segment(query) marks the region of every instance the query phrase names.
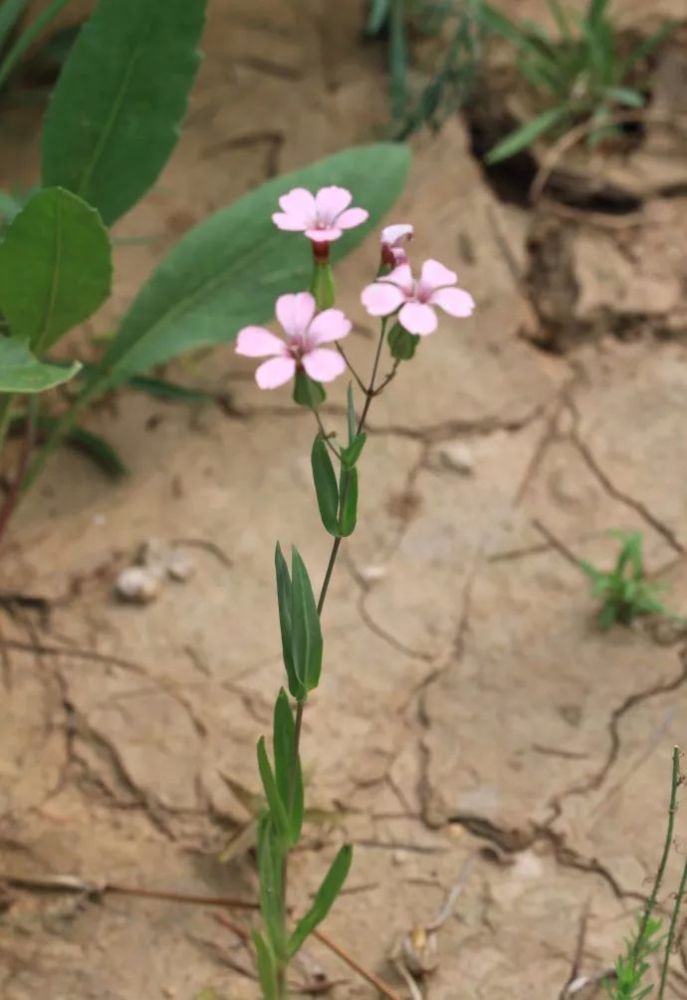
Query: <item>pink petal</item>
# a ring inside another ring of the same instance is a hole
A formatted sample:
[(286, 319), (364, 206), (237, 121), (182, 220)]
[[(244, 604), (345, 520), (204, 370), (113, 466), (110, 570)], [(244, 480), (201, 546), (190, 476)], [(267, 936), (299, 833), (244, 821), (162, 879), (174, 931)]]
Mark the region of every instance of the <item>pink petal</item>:
[(433, 259), (428, 259), (423, 263), (420, 279), (423, 286), (428, 289), (433, 289), (444, 286), (456, 284), (457, 279), (457, 275), (439, 262)]
[(315, 204), (317, 217), (323, 224), (331, 224), (339, 214), (343, 212), (348, 206), (352, 199), (351, 193), (346, 189), (336, 186), (330, 186), (319, 189), (315, 197)]
[(434, 292), (429, 300), (432, 305), (436, 305), (440, 307), (452, 316), (464, 318), (471, 315), (475, 307), (474, 299), (469, 293), (461, 289), (455, 288), (441, 288)]
[(262, 389), (272, 389), (282, 385), (288, 381), (295, 375), (296, 367), (296, 362), (294, 358), (290, 357), (277, 357), (269, 360), (261, 364), (257, 369), (255, 375), (258, 386)]
[(285, 351), (286, 346), (282, 340), (264, 328), (256, 326), (249, 326), (242, 329), (238, 335), (235, 350), (237, 354), (248, 357), (260, 357), (280, 355)]
[(338, 228), (316, 229), (311, 228), (305, 231), (308, 238), (315, 242), (331, 242), (340, 238), (342, 234), (342, 230)]
[(346, 364), (341, 355), (332, 350), (324, 348), (316, 348), (303, 356), (302, 364), (307, 374), (313, 379), (319, 382), (330, 382), (345, 371)]
[(279, 297), (276, 303), (276, 316), (283, 329), (290, 338), (301, 337), (309, 327), (315, 313), (315, 300), (308, 291), (295, 294), (286, 294)]
[(272, 213), (272, 220), (277, 227), (284, 231), (305, 231), (307, 224), (301, 221), (300, 217), (293, 216), (278, 212)]
[(310, 325), (308, 333), (308, 342), (315, 345), (338, 340), (346, 336), (350, 332), (351, 323), (340, 309), (326, 309), (317, 315)]
[(350, 208), (345, 211), (336, 217), (336, 225), (343, 230), (353, 228), (362, 224), (369, 218), (369, 213), (365, 210), (361, 208)]
[(437, 318), (435, 313), (431, 306), (424, 304), (415, 302), (405, 303), (399, 313), (399, 320), (402, 326), (411, 333), (424, 336), (432, 333), (437, 328)]
[(385, 316), (394, 312), (405, 300), (405, 295), (401, 289), (387, 281), (381, 281), (368, 285), (361, 294), (361, 302), (369, 314), (373, 316)]
[(313, 223), (316, 217), (316, 206), (315, 199), (311, 192), (303, 188), (295, 188), (279, 198), (279, 205), (283, 212), (293, 220), (294, 226), (297, 222), (300, 228), (305, 229)]
[(395, 268), (384, 278), (384, 282), (390, 282), (396, 285), (408, 296), (412, 294), (414, 290), (414, 283), (411, 268), (408, 263), (404, 263)]
[(413, 225), (409, 224), (393, 224), (384, 228), (381, 233), (381, 243), (390, 246), (396, 246), (412, 238), (414, 231)]

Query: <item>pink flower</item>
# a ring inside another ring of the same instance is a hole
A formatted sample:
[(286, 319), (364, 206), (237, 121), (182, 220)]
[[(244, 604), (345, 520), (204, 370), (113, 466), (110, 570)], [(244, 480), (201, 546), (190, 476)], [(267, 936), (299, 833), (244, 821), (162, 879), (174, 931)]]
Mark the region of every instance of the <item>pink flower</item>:
[(329, 382), (342, 373), (346, 366), (341, 354), (319, 345), (341, 339), (349, 333), (352, 325), (341, 310), (331, 308), (315, 315), (316, 305), (313, 296), (309, 292), (281, 295), (276, 301), (276, 316), (286, 335), (286, 342), (263, 327), (249, 326), (242, 329), (237, 338), (236, 353), (248, 357), (265, 357), (269, 358), (256, 369), (256, 382), (261, 389), (273, 389), (289, 381), (301, 367), (310, 378), (319, 382)]
[(472, 314), (475, 302), (469, 293), (456, 287), (457, 275), (436, 260), (430, 259), (423, 264), (419, 280), (413, 278), (410, 266), (404, 262), (386, 276), (381, 277), (363, 290), (361, 301), (371, 316), (387, 316), (399, 310), (398, 320), (408, 332), (419, 335), (429, 335), (436, 329), (438, 321), (435, 311), (436, 305), (454, 317), (467, 317)]
[(408, 256), (404, 245), (411, 240), (414, 234), (414, 227), (410, 224), (394, 224), (384, 228), (381, 234), (382, 256), (382, 263), (393, 268), (408, 263)]
[(274, 213), (272, 218), (276, 226), (281, 230), (303, 232), (311, 241), (328, 243), (341, 237), (343, 230), (353, 228), (365, 222), (370, 214), (362, 208), (349, 207), (353, 195), (347, 190), (337, 186), (330, 186), (319, 189), (316, 195), (303, 188), (295, 188), (280, 198), (278, 203), (283, 211)]

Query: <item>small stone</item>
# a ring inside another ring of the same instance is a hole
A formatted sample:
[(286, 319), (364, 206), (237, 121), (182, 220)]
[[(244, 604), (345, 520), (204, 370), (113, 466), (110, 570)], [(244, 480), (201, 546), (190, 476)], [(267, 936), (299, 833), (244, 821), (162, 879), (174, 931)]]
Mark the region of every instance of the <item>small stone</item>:
[(474, 456), (470, 448), (462, 442), (450, 442), (441, 446), (438, 450), (438, 456), (443, 466), (464, 475), (470, 475), (474, 470)]
[(158, 573), (146, 567), (140, 566), (133, 566), (125, 569), (118, 576), (115, 583), (115, 590), (118, 597), (124, 601), (137, 604), (148, 604), (158, 597), (160, 586), (160, 577)]
[(107, 521), (106, 515), (101, 513), (97, 513), (93, 515), (92, 520), (93, 525), (97, 527), (102, 527), (106, 525)]
[(167, 568), (173, 555), (173, 549), (168, 543), (156, 538), (151, 538), (144, 543), (141, 547), (136, 561), (138, 565), (155, 570), (162, 574)]
[(192, 576), (195, 571), (195, 565), (192, 559), (186, 553), (179, 549), (173, 549), (166, 565), (168, 577), (177, 582), (185, 582)]
[(392, 852), (392, 861), (394, 864), (399, 866), (405, 863), (408, 859), (408, 852), (402, 849), (398, 849)]
[(370, 585), (380, 581), (386, 576), (388, 571), (386, 567), (378, 564), (370, 564), (359, 569), (359, 575), (361, 579), (365, 584)]

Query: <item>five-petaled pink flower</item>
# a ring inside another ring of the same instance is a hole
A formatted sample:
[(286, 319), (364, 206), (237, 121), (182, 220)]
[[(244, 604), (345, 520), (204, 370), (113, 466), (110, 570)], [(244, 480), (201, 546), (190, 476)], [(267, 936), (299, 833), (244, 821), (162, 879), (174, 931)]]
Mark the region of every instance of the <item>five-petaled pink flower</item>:
[(340, 354), (320, 345), (341, 339), (349, 333), (352, 325), (341, 310), (330, 308), (315, 315), (316, 305), (314, 297), (309, 292), (281, 295), (276, 301), (276, 316), (286, 335), (286, 342), (263, 327), (249, 326), (242, 329), (237, 338), (236, 353), (248, 357), (265, 357), (269, 358), (256, 369), (256, 382), (261, 389), (273, 389), (289, 381), (301, 367), (310, 378), (319, 382), (330, 382), (345, 370), (345, 362)]
[(361, 301), (371, 316), (388, 316), (397, 311), (400, 324), (410, 333), (420, 335), (429, 335), (436, 329), (438, 322), (435, 310), (436, 305), (455, 317), (469, 317), (474, 310), (474, 300), (468, 292), (456, 287), (457, 275), (436, 260), (430, 259), (423, 264), (420, 279), (415, 279), (408, 264), (401, 264), (386, 276), (379, 278), (362, 291)]
[(409, 260), (405, 245), (411, 240), (414, 234), (414, 228), (412, 224), (394, 224), (384, 228), (381, 233), (382, 263), (393, 268), (405, 263)]
[(282, 211), (274, 213), (272, 217), (274, 223), (281, 230), (303, 232), (311, 241), (328, 243), (341, 237), (344, 230), (353, 228), (365, 222), (370, 214), (362, 208), (349, 207), (353, 196), (348, 190), (337, 186), (328, 186), (318, 190), (316, 195), (303, 188), (294, 188), (278, 200)]

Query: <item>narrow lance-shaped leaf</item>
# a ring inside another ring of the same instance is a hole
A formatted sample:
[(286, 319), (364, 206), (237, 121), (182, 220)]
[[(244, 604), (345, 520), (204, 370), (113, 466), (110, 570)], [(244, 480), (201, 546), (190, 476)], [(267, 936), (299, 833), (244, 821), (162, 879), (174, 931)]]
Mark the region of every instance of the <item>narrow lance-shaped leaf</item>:
[(341, 499), (339, 517), (339, 532), (342, 537), (349, 537), (355, 529), (357, 521), (358, 489), (358, 472), (356, 468), (350, 468), (343, 467), (341, 471), (340, 494)]
[(329, 534), (336, 536), (338, 532), (338, 519), (339, 493), (335, 470), (326, 444), (322, 436), (318, 435), (314, 440), (311, 453), (311, 464), (318, 505), (323, 525)]
[(301, 763), (295, 744), (295, 723), (286, 692), (281, 688), (275, 704), (273, 734), (274, 768), (277, 788), (284, 805), (289, 821), (291, 844), (296, 844), (300, 837), (304, 808), (304, 795)]
[(570, 112), (567, 106), (563, 105), (547, 110), (511, 133), (498, 143), (487, 155), (485, 159), (488, 164), (493, 164), (508, 158), (526, 148), (538, 138), (569, 116)]
[(257, 745), (257, 754), (259, 770), (269, 809), (270, 816), (274, 825), (275, 830), (286, 846), (289, 842), (291, 834), (289, 821), (285, 805), (279, 793), (276, 782), (267, 754), (264, 737), (261, 737)]
[(299, 701), (304, 699), (307, 693), (301, 676), (297, 671), (297, 666), (294, 661), (293, 650), (292, 605), (293, 601), (291, 577), (280, 546), (278, 542), (275, 551), (275, 560), (278, 606), (282, 644), (283, 659), (291, 695)]
[(340, 457), (343, 465), (348, 468), (352, 468), (357, 462), (361, 454), (367, 438), (366, 432), (360, 432), (347, 447), (341, 449)]
[(342, 888), (350, 869), (352, 858), (352, 849), (350, 845), (344, 845), (339, 851), (321, 885), (309, 910), (297, 925), (289, 941), (288, 948), (289, 957), (293, 957), (299, 950), (307, 938), (318, 925), (324, 920)]
[(188, 95), (199, 65), (198, 45), (204, 22), (206, 0), (102, 0), (82, 30), (57, 83), (45, 120), (43, 139), (43, 181), (46, 186), (61, 185), (97, 207), (107, 225), (111, 225), (140, 199), (157, 178), (177, 142), (179, 125), (186, 111)]
[(269, 816), (263, 816), (259, 823), (258, 834), (258, 867), (261, 911), (273, 953), (277, 960), (285, 956), (287, 944), (286, 937), (283, 891), (283, 872), (284, 852), (278, 835)]
[(258, 930), (254, 930), (252, 934), (255, 947), (259, 978), (263, 996), (263, 1000), (278, 1000), (277, 973), (273, 954), (268, 944)]
[(310, 691), (318, 686), (321, 671), (323, 651), (323, 642), (319, 617), (310, 579), (304, 563), (295, 546), (292, 553), (292, 609), (291, 614), (293, 659), (297, 673), (302, 679), (306, 690)]
[(37, 355), (43, 354), (67, 331), (90, 316), (109, 295), (112, 276), (111, 249), (108, 236), (96, 211), (76, 196), (60, 188), (51, 188), (35, 193), (12, 222), (0, 247), (0, 309), (9, 323), (12, 336), (27, 341)]
[(334, 262), (349, 253), (379, 222), (401, 192), (409, 167), (409, 153), (405, 145), (388, 143), (350, 149), (270, 181), (209, 218), (187, 234), (160, 265), (136, 298), (87, 387), (89, 397), (193, 348), (231, 341), (241, 327), (271, 319), (277, 295), (307, 287), (312, 265), (308, 241), (297, 235), (278, 231), (271, 220), (280, 196), (296, 185), (313, 190), (334, 183), (352, 190), (356, 204), (364, 206), (371, 216), (366, 224), (348, 232), (331, 247)]
[(0, 393), (25, 393), (29, 394), (42, 392), (66, 382), (78, 372), (80, 366), (77, 361), (68, 367), (42, 363), (33, 356), (24, 342), (0, 335)]

